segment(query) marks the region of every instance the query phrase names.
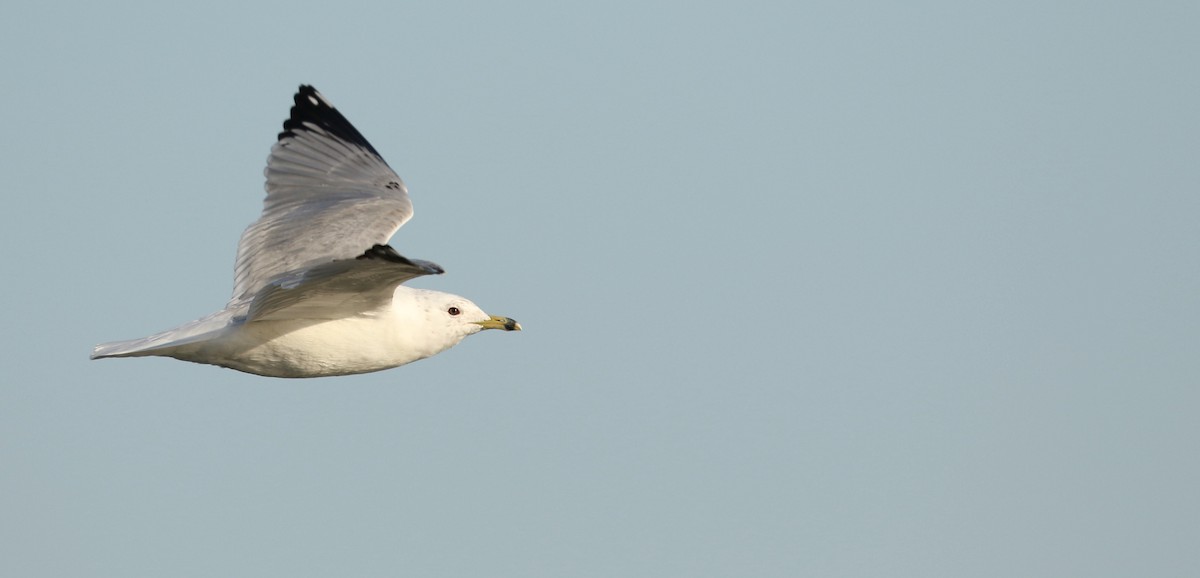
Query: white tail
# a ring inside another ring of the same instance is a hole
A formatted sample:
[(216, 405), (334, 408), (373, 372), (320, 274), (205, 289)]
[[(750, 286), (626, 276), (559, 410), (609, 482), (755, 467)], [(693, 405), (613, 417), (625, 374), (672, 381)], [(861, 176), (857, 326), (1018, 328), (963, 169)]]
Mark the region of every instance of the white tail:
[(160, 333), (138, 339), (102, 343), (94, 347), (91, 359), (164, 355), (169, 355), (168, 350), (178, 346), (206, 339), (216, 332), (227, 327), (234, 316), (232, 312), (225, 310)]

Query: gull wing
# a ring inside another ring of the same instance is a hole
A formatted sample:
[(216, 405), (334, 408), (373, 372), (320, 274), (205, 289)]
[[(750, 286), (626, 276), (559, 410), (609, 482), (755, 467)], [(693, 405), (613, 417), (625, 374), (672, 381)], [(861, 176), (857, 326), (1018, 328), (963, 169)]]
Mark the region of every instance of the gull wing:
[(432, 262), (406, 259), (389, 246), (376, 245), (354, 259), (338, 260), (281, 276), (257, 292), (249, 308), (246, 323), (285, 319), (337, 319), (382, 309), (391, 303), (396, 286), (418, 276), (443, 273), (442, 268)]
[(244, 231), (239, 243), (235, 268), (235, 283), (231, 304), (248, 300), (282, 274), (310, 269), (339, 260), (352, 260), (366, 248), (384, 244), (414, 214), (405, 184), (354, 126), (311, 86), (302, 85), (295, 96), (290, 115), (271, 150), (265, 171), (267, 192), (261, 217)]

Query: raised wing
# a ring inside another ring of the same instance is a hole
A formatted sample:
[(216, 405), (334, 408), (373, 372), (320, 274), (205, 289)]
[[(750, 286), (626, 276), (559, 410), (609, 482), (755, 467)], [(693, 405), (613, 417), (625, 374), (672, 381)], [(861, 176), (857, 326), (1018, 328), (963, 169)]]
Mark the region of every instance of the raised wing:
[(396, 285), (418, 276), (443, 273), (442, 268), (432, 262), (407, 259), (386, 245), (376, 245), (354, 259), (338, 260), (278, 277), (257, 292), (249, 308), (246, 322), (286, 319), (339, 319), (384, 308), (391, 303)]
[(239, 244), (235, 269), (235, 285), (231, 303), (248, 300), (276, 278), (288, 272), (305, 270), (338, 260), (352, 260), (369, 247), (384, 244), (414, 213), (404, 183), (356, 128), (311, 86), (302, 85), (295, 97), (290, 116), (271, 151), (265, 172), (267, 193), (261, 217), (244, 231)]

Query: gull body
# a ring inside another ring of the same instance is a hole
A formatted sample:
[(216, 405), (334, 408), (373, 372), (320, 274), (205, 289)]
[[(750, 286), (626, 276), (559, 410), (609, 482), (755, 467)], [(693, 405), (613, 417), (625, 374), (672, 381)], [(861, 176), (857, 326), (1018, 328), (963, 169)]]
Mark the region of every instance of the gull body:
[(269, 156), (263, 216), (246, 230), (239, 244), (233, 297), (223, 310), (167, 331), (140, 339), (100, 344), (94, 348), (91, 358), (163, 356), (272, 377), (321, 377), (380, 371), (438, 354), (483, 329), (520, 330), (520, 325), (508, 317), (490, 316), (466, 298), (447, 293), (406, 287), (400, 284), (418, 276), (443, 273), (442, 268), (431, 262), (405, 258), (384, 243), (413, 213), (405, 185), (357, 130), (311, 86), (300, 86), (290, 117)]

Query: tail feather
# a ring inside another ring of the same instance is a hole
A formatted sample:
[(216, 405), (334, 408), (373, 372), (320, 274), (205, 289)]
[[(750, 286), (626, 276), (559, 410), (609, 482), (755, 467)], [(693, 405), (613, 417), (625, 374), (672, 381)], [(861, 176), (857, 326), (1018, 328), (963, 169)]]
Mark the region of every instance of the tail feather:
[(213, 333), (228, 326), (234, 315), (230, 310), (224, 310), (172, 329), (143, 338), (102, 343), (94, 347), (90, 359), (163, 355), (172, 348), (206, 339)]
[(90, 359), (98, 359), (116, 357), (127, 357), (147, 355), (154, 355), (147, 350), (154, 348), (151, 337), (137, 339), (102, 343), (95, 346), (90, 356)]

